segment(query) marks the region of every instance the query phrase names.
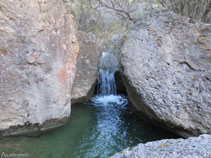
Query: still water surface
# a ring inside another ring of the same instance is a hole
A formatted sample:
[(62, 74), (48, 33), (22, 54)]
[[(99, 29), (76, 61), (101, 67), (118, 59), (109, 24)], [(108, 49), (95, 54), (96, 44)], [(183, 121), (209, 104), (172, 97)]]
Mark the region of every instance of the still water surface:
[[(91, 101), (85, 103), (72, 105), (72, 113), (69, 121), (62, 127), (47, 132), (38, 137), (18, 137), (0, 141), (0, 155), (2, 152), (9, 153), (24, 153), (29, 154), (28, 157), (33, 158), (106, 158), (128, 147), (134, 146), (141, 142), (144, 143), (150, 141), (166, 138), (171, 138), (176, 136), (167, 132), (148, 124), (145, 122), (137, 119), (133, 111), (126, 103), (125, 97), (111, 95), (104, 99), (102, 104), (102, 98), (95, 98)], [(111, 101), (115, 99), (115, 102)]]

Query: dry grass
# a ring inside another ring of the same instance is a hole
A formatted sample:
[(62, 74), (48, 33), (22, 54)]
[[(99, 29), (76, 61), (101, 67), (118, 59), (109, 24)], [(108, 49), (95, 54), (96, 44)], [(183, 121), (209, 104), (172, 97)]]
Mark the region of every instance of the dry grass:
[(211, 0), (157, 0), (166, 8), (172, 10), (177, 13), (184, 16), (188, 16), (197, 20), (199, 20), (207, 23), (211, 23)]

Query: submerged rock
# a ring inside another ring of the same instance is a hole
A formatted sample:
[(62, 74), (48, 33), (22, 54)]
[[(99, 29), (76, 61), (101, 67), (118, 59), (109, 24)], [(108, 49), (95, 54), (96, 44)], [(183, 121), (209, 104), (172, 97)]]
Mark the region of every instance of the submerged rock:
[(0, 136), (23, 134), (50, 129), (64, 124), (67, 120), (70, 114), (70, 92), (75, 74), (76, 68), (76, 60), (78, 52), (78, 48), (77, 39), (75, 35), (74, 22), (69, 10), (64, 5), (62, 0), (48, 0), (32, 1), (22, 0), (20, 1), (0, 1), (0, 87)]
[(167, 128), (185, 137), (192, 135), (198, 135), (202, 133), (211, 133), (211, 48), (211, 24), (195, 23), (190, 23), (188, 18), (179, 16), (171, 12), (165, 12), (163, 13), (149, 14), (139, 19), (139, 20), (128, 34), (121, 52), (121, 64), (123, 69), (122, 72), (129, 97), (131, 101), (139, 113), (140, 117), (146, 117), (154, 123)]
[(78, 33), (79, 47), (80, 47), (79, 54), (77, 60), (77, 74), (75, 79), (74, 82), (71, 94), (72, 99), (72, 103), (76, 103), (88, 100), (89, 98), (93, 96), (94, 92), (95, 85), (98, 74), (98, 68), (100, 60), (101, 54), (100, 47), (98, 43), (93, 39), (91, 38), (89, 34), (85, 33), (86, 32), (79, 31)]
[(136, 146), (132, 148), (128, 148), (122, 151), (121, 153), (116, 154), (111, 158), (158, 158), (156, 157), (163, 158), (210, 158), (211, 156), (210, 148), (211, 144), (211, 136), (205, 134), (198, 137), (193, 137), (186, 139), (169, 139), (151, 142), (144, 144), (139, 144)]

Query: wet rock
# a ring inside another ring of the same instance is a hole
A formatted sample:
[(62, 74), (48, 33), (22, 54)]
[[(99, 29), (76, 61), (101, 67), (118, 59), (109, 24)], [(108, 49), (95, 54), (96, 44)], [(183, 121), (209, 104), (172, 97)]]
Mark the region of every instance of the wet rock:
[(62, 0), (49, 0), (33, 1), (21, 0), (19, 1), (0, 1), (0, 87), (0, 136), (23, 134), (50, 129), (61, 125), (65, 123), (70, 115), (70, 91), (76, 71), (76, 60), (78, 52), (78, 48), (77, 39), (75, 35), (74, 22), (70, 13), (69, 9), (64, 6)]
[(95, 40), (86, 33), (81, 31), (78, 32), (79, 48), (80, 46), (79, 55), (77, 61), (77, 73), (76, 77), (74, 81), (72, 92), (71, 94), (72, 98), (72, 103), (76, 103), (88, 100), (89, 98), (93, 96), (94, 92), (95, 85), (98, 74), (98, 70), (101, 54), (100, 47)]
[(111, 157), (114, 158), (153, 158), (157, 157), (164, 158), (184, 158), (182, 157), (189, 158), (210, 158), (211, 156), (210, 148), (211, 144), (211, 136), (205, 134), (198, 137), (192, 137), (188, 139), (169, 139), (151, 142), (144, 144), (139, 144), (136, 146), (132, 148), (128, 148), (117, 154)]
[(140, 117), (144, 117), (150, 120), (154, 123), (169, 129), (185, 137), (192, 135), (198, 135), (202, 133), (211, 133), (211, 48), (211, 24), (195, 23), (189, 23), (189, 18), (179, 16), (171, 12), (163, 12), (165, 13), (148, 14), (139, 19), (139, 20), (131, 30), (127, 36), (121, 52), (121, 59), (122, 73), (129, 97), (135, 107), (139, 113)]
[(124, 84), (120, 71), (116, 71), (115, 73), (115, 77), (117, 92), (117, 94), (122, 94), (127, 95), (127, 92), (125, 87)]
[(110, 73), (112, 73), (118, 70), (119, 69), (118, 62), (117, 58), (111, 53), (109, 52), (103, 52), (101, 59), (100, 64), (101, 69), (105, 71), (108, 70), (109, 70)]

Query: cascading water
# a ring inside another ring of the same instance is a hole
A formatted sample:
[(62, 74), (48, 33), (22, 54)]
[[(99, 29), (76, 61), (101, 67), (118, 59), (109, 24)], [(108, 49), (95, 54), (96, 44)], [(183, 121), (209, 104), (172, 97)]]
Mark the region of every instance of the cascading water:
[(105, 106), (111, 104), (109, 105), (113, 105), (115, 104), (124, 106), (125, 105), (129, 102), (128, 101), (126, 97), (122, 95), (117, 95), (117, 89), (115, 79), (115, 73), (118, 69), (117, 59), (111, 54), (108, 52), (103, 52), (100, 62), (100, 66), (98, 83), (97, 92), (97, 96), (95, 96), (92, 100), (95, 104), (100, 105), (98, 104), (103, 105)]
[(109, 70), (106, 70), (100, 69), (99, 74), (99, 78), (98, 91), (98, 95), (103, 96), (108, 95), (112, 95), (110, 94), (116, 95), (116, 86), (114, 74), (116, 72), (111, 72), (110, 74)]
[(108, 95), (116, 95), (116, 88), (115, 77), (114, 75), (118, 68), (117, 62), (118, 63), (116, 59), (113, 55), (108, 52), (103, 52), (102, 55), (100, 62), (99, 78), (98, 80), (97, 95), (103, 96)]

